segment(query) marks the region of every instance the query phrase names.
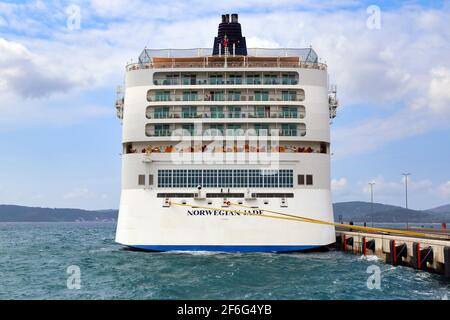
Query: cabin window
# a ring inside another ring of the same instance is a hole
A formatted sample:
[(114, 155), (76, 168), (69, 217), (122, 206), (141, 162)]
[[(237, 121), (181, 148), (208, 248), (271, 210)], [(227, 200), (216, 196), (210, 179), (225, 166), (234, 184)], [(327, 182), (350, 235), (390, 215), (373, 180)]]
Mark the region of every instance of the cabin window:
[(198, 169), (196, 170), (158, 170), (158, 187), (163, 188), (181, 188), (185, 187), (192, 188), (196, 187), (200, 185), (206, 188), (246, 188), (250, 187), (257, 188), (293, 188), (293, 170), (288, 169), (284, 170), (267, 170), (253, 169), (249, 170), (245, 169), (203, 170)]

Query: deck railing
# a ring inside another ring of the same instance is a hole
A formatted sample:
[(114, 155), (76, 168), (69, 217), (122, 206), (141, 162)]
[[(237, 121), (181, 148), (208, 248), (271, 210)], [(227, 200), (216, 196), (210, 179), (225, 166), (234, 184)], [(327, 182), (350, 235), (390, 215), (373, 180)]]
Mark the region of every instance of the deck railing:
[(326, 64), (321, 63), (299, 62), (281, 62), (283, 61), (275, 62), (271, 61), (251, 62), (242, 61), (236, 62), (211, 62), (207, 61), (199, 62), (179, 62), (174, 61), (170, 62), (157, 62), (135, 63), (128, 64), (125, 70), (129, 71), (147, 69), (163, 69), (186, 68), (257, 68), (300, 68), (311, 69), (326, 70), (327, 68)]

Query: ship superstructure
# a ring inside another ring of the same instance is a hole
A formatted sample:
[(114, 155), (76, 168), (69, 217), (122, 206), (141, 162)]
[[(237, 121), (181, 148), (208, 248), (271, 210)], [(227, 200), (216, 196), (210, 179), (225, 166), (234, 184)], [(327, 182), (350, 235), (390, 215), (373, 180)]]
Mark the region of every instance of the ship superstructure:
[(337, 106), (336, 90), (329, 91), (327, 67), (318, 61), (318, 56), (312, 48), (296, 49), (248, 49), (236, 14), (223, 16), (212, 49), (145, 49), (139, 57), (139, 62), (127, 65), (124, 90), (119, 90), (120, 95), (116, 103), (117, 113), (123, 124), (122, 187), (116, 241), (130, 247), (149, 250), (282, 251), (295, 251), (325, 246), (335, 241), (334, 226), (263, 218), (258, 216), (268, 210), (297, 214), (319, 220), (334, 221), (330, 189), (330, 119), (334, 117)]

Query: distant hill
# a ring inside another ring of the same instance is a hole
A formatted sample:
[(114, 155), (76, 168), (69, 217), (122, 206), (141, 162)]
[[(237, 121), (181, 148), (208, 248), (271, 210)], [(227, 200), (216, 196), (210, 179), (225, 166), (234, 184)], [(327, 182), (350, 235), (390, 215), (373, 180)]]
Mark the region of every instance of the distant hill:
[(92, 211), (77, 209), (39, 208), (41, 207), (28, 207), (13, 205), (0, 205), (0, 222), (66, 222), (89, 221), (117, 221), (117, 210), (106, 210)]
[[(0, 205), (0, 222), (66, 222), (89, 221), (116, 221), (118, 212), (115, 210), (103, 210), (93, 211), (78, 209), (52, 208), (29, 207), (13, 205)], [(374, 203), (374, 222), (417, 222), (421, 223), (432, 222), (438, 223), (445, 222), (450, 223), (450, 205), (423, 211), (406, 209), (401, 207), (376, 203)], [(336, 222), (341, 214), (344, 221), (365, 222), (371, 222), (371, 204), (367, 202), (354, 201), (337, 203), (333, 204)]]
[(448, 205), (446, 205), (442, 206), (427, 210), (427, 211), (431, 212), (438, 213), (450, 214), (450, 204)]
[[(401, 207), (376, 203), (373, 204), (373, 212), (374, 222), (407, 222), (405, 221), (422, 223), (429, 222), (435, 222), (437, 223), (450, 221), (450, 212), (440, 211), (422, 210), (424, 211), (407, 209)], [(347, 202), (337, 203), (333, 204), (335, 220), (337, 221), (340, 214), (344, 221), (365, 222), (370, 222), (372, 218), (371, 211), (371, 203), (356, 201), (354, 202)]]

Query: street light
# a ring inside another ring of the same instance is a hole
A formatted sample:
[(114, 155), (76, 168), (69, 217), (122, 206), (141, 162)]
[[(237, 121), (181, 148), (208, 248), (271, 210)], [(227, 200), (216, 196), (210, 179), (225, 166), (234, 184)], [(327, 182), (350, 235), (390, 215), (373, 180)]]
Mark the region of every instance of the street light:
[[(403, 175), (405, 178), (405, 206), (408, 211), (408, 176), (412, 175), (409, 173), (403, 173)], [(406, 224), (406, 228), (409, 229), (409, 224), (408, 213), (407, 211), (406, 220), (407, 218)]]
[(373, 208), (373, 187), (375, 184), (375, 182), (371, 182), (369, 183), (371, 190), (371, 212), (372, 224), (372, 228), (374, 225)]

